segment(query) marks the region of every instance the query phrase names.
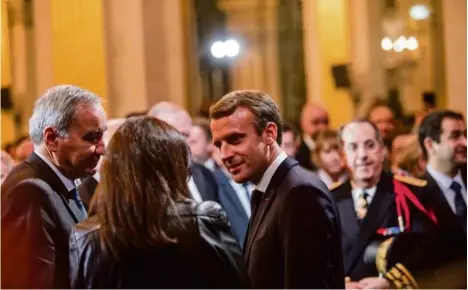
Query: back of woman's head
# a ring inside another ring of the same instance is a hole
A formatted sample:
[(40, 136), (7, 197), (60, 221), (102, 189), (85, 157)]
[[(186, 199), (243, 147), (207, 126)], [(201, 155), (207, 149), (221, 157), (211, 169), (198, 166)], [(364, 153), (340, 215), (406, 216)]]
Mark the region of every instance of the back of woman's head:
[(190, 152), (185, 141), (185, 137), (174, 128), (163, 121), (149, 116), (143, 116), (130, 118), (120, 126), (111, 139), (106, 150), (105, 158), (101, 170), (101, 180), (98, 191), (92, 203), (92, 211), (95, 212), (101, 223), (100, 237), (101, 245), (110, 256), (119, 259), (127, 248), (137, 248), (144, 249), (152, 247), (157, 247), (176, 242), (175, 238), (170, 236), (167, 232), (166, 217), (169, 212), (174, 212), (176, 202), (189, 198), (187, 183), (189, 174)]

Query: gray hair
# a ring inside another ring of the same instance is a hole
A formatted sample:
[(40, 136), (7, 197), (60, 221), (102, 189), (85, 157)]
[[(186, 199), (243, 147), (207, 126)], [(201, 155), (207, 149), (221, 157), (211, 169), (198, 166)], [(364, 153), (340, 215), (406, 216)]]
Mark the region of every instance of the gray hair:
[(29, 121), (29, 132), (32, 142), (36, 145), (40, 144), (43, 140), (43, 132), (46, 127), (55, 127), (59, 136), (66, 137), (77, 107), (85, 105), (92, 106), (96, 106), (101, 105), (101, 98), (95, 94), (89, 91), (79, 87), (71, 85), (60, 85), (51, 88), (35, 102), (33, 113)]

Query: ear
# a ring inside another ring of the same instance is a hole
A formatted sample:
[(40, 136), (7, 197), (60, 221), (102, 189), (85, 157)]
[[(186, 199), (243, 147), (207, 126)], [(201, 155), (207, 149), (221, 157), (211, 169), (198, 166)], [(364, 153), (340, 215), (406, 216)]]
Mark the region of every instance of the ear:
[(428, 154), (434, 151), (434, 145), (436, 144), (431, 138), (427, 137), (423, 140), (423, 145), (426, 150)]
[(278, 134), (278, 128), (276, 124), (272, 122), (269, 122), (264, 129), (264, 136), (265, 136), (264, 140), (267, 145), (271, 145), (272, 144), (276, 141)]
[(55, 130), (51, 127), (46, 127), (43, 132), (43, 139), (45, 144), (49, 150), (49, 151), (54, 152), (58, 151), (57, 150), (58, 144), (58, 137), (59, 137)]

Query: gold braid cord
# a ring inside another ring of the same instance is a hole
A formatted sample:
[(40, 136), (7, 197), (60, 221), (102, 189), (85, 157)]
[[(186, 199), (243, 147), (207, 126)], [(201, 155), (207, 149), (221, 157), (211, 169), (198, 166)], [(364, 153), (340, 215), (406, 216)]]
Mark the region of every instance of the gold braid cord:
[(376, 257), (375, 261), (378, 272), (384, 274), (382, 275), (392, 282), (396, 289), (417, 289), (418, 286), (414, 278), (405, 266), (400, 263), (398, 263), (393, 267), (387, 271), (387, 256), (388, 250), (392, 243), (393, 239), (394, 238), (390, 238), (382, 242), (377, 251)]

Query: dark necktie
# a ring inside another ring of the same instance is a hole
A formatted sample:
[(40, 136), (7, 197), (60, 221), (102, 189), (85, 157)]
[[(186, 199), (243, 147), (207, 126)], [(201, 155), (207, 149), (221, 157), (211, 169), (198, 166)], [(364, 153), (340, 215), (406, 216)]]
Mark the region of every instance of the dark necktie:
[(455, 212), (456, 216), (460, 219), (466, 230), (467, 216), (467, 206), (463, 198), (461, 190), (461, 186), (458, 182), (454, 181), (453, 181), (450, 187), (454, 192), (455, 194)]
[(82, 202), (78, 192), (77, 188), (75, 188), (70, 192), (72, 196), (72, 197), (75, 202), (78, 209), (80, 210), (81, 214), (81, 220), (85, 220), (87, 217), (87, 213), (85, 208)]
[(255, 188), (252, 192), (251, 199), (251, 220), (253, 220), (254, 219), (259, 206), (262, 198), (263, 193), (260, 191), (256, 189)]

